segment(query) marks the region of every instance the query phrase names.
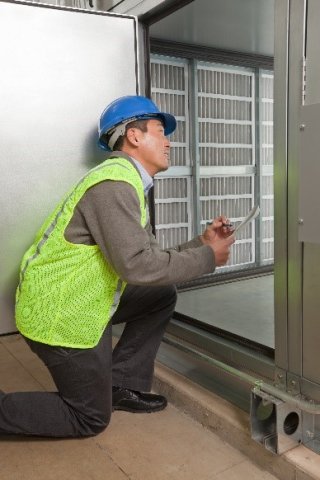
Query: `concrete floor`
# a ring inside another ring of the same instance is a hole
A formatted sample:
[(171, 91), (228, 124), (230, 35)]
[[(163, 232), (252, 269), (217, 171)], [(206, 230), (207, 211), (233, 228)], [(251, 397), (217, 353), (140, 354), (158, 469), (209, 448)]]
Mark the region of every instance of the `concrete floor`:
[[(0, 480), (57, 480), (129, 480), (195, 480), (248, 480), (275, 480), (276, 478), (261, 467), (257, 466), (242, 453), (223, 441), (215, 434), (170, 404), (166, 410), (158, 413), (137, 415), (121, 412), (114, 412), (110, 425), (106, 431), (94, 438), (75, 440), (58, 440), (0, 437)], [(0, 337), (0, 388), (5, 391), (50, 390), (55, 387), (46, 369), (18, 335)]]

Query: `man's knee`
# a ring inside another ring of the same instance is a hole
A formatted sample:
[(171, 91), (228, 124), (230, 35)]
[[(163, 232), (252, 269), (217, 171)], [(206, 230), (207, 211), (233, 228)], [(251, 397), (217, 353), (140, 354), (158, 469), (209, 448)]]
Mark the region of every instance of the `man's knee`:
[(173, 307), (172, 308), (174, 309), (177, 299), (177, 290), (175, 286), (176, 285), (169, 285), (165, 287), (162, 287), (165, 289), (163, 298), (164, 297), (167, 301), (168, 305)]
[(82, 436), (95, 436), (103, 432), (108, 426), (110, 422), (111, 414), (112, 413), (105, 413), (107, 414), (99, 415), (99, 417), (87, 417), (81, 421), (82, 426), (81, 431), (82, 429)]

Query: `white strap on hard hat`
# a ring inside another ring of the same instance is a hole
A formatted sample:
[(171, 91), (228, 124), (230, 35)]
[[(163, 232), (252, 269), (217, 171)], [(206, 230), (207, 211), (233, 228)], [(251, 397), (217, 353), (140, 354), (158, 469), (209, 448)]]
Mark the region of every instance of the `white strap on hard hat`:
[(119, 137), (125, 135), (126, 130), (126, 126), (136, 120), (138, 118), (134, 117), (136, 118), (131, 118), (128, 120), (116, 126), (111, 135), (108, 141), (108, 145), (111, 150), (113, 150), (113, 148)]

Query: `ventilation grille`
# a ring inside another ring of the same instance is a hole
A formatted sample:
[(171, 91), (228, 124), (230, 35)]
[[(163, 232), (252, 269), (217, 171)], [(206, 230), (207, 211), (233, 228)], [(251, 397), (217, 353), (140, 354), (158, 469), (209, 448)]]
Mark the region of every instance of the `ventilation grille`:
[(189, 164), (189, 158), (188, 154), (189, 150), (188, 114), (187, 110), (188, 100), (188, 95), (187, 66), (186, 62), (179, 62), (168, 59), (164, 60), (153, 58), (151, 64), (151, 82), (152, 98), (155, 102), (161, 111), (168, 112), (175, 116), (177, 121), (177, 127), (174, 133), (170, 137), (171, 148), (170, 153), (170, 166), (184, 166)]
[(178, 245), (187, 241), (191, 238), (192, 234), (191, 227), (191, 216), (190, 187), (190, 178), (158, 178), (154, 180), (154, 185), (156, 229), (157, 238), (162, 248), (166, 249)]
[[(171, 148), (171, 168), (165, 173), (155, 176), (155, 214), (157, 238), (162, 248), (168, 248), (193, 238), (198, 223), (201, 231), (214, 215), (225, 214), (236, 226), (257, 202), (255, 189), (256, 181), (255, 164), (260, 161), (260, 200), (261, 215), (257, 221), (259, 226), (259, 244), (256, 239), (255, 222), (250, 224), (238, 234), (236, 243), (232, 248), (231, 257), (227, 267), (221, 269), (235, 269), (254, 263), (273, 263), (274, 224), (273, 211), (273, 75), (266, 71), (259, 71), (259, 151), (260, 159), (256, 160), (255, 115), (255, 71), (246, 68), (225, 66), (204, 62), (197, 62), (191, 67), (187, 60), (155, 55), (151, 59), (152, 98), (162, 110), (174, 114), (177, 119), (177, 130), (170, 136)], [(197, 143), (190, 145), (189, 136), (190, 121), (189, 114), (190, 104), (198, 110), (198, 118), (195, 124)], [(188, 69), (195, 75), (197, 91), (189, 91)], [(190, 167), (197, 157), (199, 164), (194, 178)], [(199, 199), (193, 197), (193, 181), (199, 192)], [(194, 218), (194, 207), (199, 200), (198, 216)], [(196, 151), (190, 161), (189, 151)]]
[[(237, 175), (235, 166), (251, 167), (254, 163), (254, 75), (251, 71), (239, 68), (235, 70), (200, 62), (198, 66), (197, 76), (198, 82), (199, 143), (200, 167), (206, 167), (205, 175), (200, 169), (200, 186), (201, 222), (203, 226), (215, 216), (225, 214), (235, 226), (241, 222), (253, 205), (254, 201), (254, 186), (253, 175)], [(248, 264), (255, 262), (254, 225), (249, 225), (245, 230), (239, 233), (236, 243), (232, 248), (230, 259), (227, 268)], [(226, 175), (221, 167), (229, 167), (230, 174)]]
[(188, 73), (187, 62), (164, 57), (154, 56), (151, 61), (151, 80), (152, 98), (161, 110), (173, 114), (177, 121), (177, 127), (174, 133), (170, 135), (170, 166), (174, 168), (175, 174), (170, 173), (170, 168), (166, 174), (155, 176), (155, 221), (157, 240), (163, 249), (170, 248), (187, 241), (192, 237), (191, 194), (191, 173), (188, 177), (183, 169), (190, 165), (189, 154), (189, 130), (188, 107)]
[(261, 173), (261, 213), (260, 217), (261, 225), (261, 247), (260, 260), (262, 264), (268, 264), (273, 263), (274, 257), (274, 202), (273, 179), (273, 84), (274, 80), (273, 75), (269, 72), (261, 72), (259, 88), (260, 90), (260, 141)]
[(200, 159), (200, 166), (243, 166), (248, 164), (248, 161), (251, 165), (253, 160), (252, 148), (251, 146), (247, 148), (228, 148), (210, 147), (206, 146), (206, 147), (199, 147)]

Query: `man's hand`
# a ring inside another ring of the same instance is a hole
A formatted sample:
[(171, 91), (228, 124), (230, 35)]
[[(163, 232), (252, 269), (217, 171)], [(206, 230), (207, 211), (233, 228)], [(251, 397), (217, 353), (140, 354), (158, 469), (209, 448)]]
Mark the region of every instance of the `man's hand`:
[(224, 216), (221, 216), (214, 219), (212, 223), (208, 224), (206, 229), (202, 235), (201, 234), (201, 239), (204, 244), (209, 244), (215, 239), (221, 238), (225, 238), (231, 235), (234, 230), (234, 228), (230, 223), (228, 219)]
[(229, 258), (231, 245), (235, 242), (235, 238), (234, 235), (229, 235), (228, 237), (220, 239), (215, 240), (210, 244), (209, 245), (212, 249), (214, 253), (215, 259), (215, 265), (218, 266), (222, 266), (226, 264)]
[(215, 257), (215, 262), (216, 266), (222, 266), (226, 264), (229, 258), (230, 254), (230, 249), (231, 245), (235, 242), (235, 238), (233, 234), (234, 227), (230, 226), (229, 220), (224, 216), (216, 217), (211, 224), (207, 226), (206, 230), (204, 232), (200, 237), (203, 244), (208, 245), (213, 249)]

